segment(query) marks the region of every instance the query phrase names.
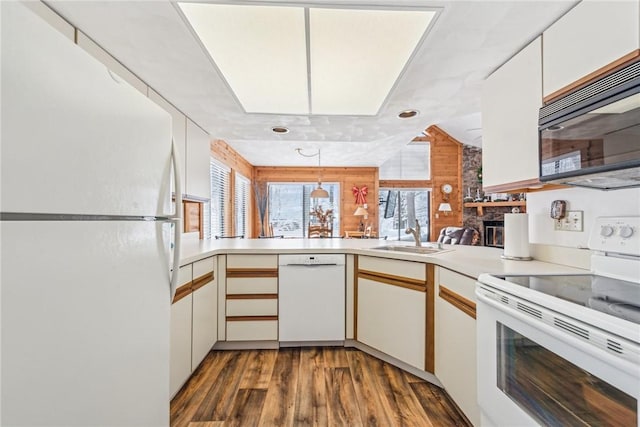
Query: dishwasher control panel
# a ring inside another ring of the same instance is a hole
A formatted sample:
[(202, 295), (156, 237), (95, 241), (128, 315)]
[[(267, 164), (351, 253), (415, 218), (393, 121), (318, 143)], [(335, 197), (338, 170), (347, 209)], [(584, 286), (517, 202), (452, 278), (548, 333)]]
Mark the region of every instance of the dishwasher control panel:
[(304, 265), (308, 266), (323, 265), (345, 265), (345, 255), (341, 254), (288, 254), (279, 256), (279, 266), (292, 265)]

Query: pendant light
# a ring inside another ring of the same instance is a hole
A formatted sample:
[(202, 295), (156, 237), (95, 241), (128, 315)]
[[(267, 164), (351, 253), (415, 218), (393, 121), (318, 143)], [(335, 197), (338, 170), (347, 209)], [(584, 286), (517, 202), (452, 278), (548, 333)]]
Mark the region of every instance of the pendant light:
[[(329, 198), (329, 194), (326, 190), (322, 188), (321, 183), (321, 175), (319, 171), (318, 182), (318, 186), (311, 192), (310, 197), (314, 199), (324, 199)], [(318, 156), (318, 164), (319, 170), (321, 167), (321, 151), (319, 148), (317, 153), (309, 155), (303, 154), (301, 148), (297, 148), (296, 150), (301, 156), (308, 157), (313, 157)]]

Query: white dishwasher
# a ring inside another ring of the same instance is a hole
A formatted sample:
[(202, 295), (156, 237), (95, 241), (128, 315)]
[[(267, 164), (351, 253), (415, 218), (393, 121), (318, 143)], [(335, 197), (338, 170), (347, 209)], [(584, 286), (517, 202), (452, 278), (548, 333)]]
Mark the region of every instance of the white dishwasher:
[(345, 337), (345, 254), (293, 254), (279, 256), (279, 342), (328, 341), (344, 341)]

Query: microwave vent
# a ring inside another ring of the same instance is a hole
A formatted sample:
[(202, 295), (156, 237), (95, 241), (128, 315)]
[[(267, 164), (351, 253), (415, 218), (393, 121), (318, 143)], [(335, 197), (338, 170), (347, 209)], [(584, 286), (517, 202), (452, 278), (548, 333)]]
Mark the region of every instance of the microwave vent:
[(589, 331), (585, 329), (578, 326), (572, 324), (559, 318), (554, 318), (554, 325), (557, 327), (575, 335), (586, 340), (589, 340)]
[(539, 115), (540, 120), (546, 122), (552, 120), (546, 118), (555, 114), (566, 108), (582, 103), (587, 106), (592, 102), (592, 98), (609, 91), (613, 91), (628, 82), (640, 76), (640, 60), (622, 69), (569, 94), (541, 108)]
[(518, 302), (517, 305), (518, 310), (522, 311), (530, 315), (539, 319), (542, 319), (542, 315), (541, 311), (524, 304)]
[(610, 339), (607, 339), (607, 349), (614, 352), (619, 354), (623, 354), (624, 353), (622, 345), (619, 343)]

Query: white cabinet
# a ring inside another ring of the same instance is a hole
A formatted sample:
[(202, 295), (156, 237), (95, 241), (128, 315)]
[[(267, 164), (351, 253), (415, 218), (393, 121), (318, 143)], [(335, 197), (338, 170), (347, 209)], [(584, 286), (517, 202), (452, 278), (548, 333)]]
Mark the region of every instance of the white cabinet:
[(204, 359), (216, 342), (217, 338), (217, 283), (215, 279), (215, 271), (216, 263), (215, 256), (193, 263), (193, 297), (192, 332), (192, 368), (195, 369)]
[(155, 91), (149, 87), (149, 98), (171, 115), (172, 119), (172, 134), (174, 143), (176, 148), (178, 161), (180, 166), (180, 171), (181, 185), (183, 193), (186, 191), (185, 183), (186, 163), (186, 124), (187, 120), (185, 115), (184, 115)]
[(477, 403), (476, 331), (475, 310), (475, 280), (438, 266), (436, 275), (438, 286), (435, 307), (435, 374), (442, 384), (447, 392), (474, 425), (480, 425), (480, 413)]
[(110, 70), (112, 78), (117, 80), (119, 77), (135, 88), (144, 95), (147, 96), (147, 85), (133, 73), (118, 61), (86, 35), (78, 30), (76, 43), (95, 58), (105, 65)]
[(222, 336), (228, 341), (274, 341), (278, 339), (278, 255), (227, 255), (225, 272), (226, 286), (224, 305), (220, 304), (227, 314), (224, 316), (225, 326)]
[(171, 309), (170, 338), (170, 393), (172, 397), (187, 380), (191, 374), (192, 370), (192, 352), (191, 343), (192, 321), (192, 296), (191, 292), (192, 270), (192, 265), (180, 267), (178, 287)]
[(521, 188), (538, 183), (538, 115), (542, 102), (541, 38), (540, 36), (491, 75), (484, 83), (482, 97), (483, 157), (483, 187), (485, 192), (501, 192), (511, 189)]
[(186, 137), (186, 194), (207, 199), (211, 198), (210, 181), (210, 139), (208, 134), (187, 118)]
[(426, 264), (371, 257), (359, 256), (356, 295), (357, 304), (356, 327), (356, 340), (417, 368), (425, 370), (427, 344), (426, 311), (427, 305), (426, 282)]
[(216, 257), (211, 257), (180, 267), (178, 287), (171, 308), (170, 353), (170, 390), (171, 396), (175, 395), (202, 361), (216, 342), (217, 334), (217, 284), (215, 276)]
[(576, 6), (543, 33), (543, 57), (544, 95), (550, 97), (579, 80), (640, 48), (640, 0), (608, 1), (584, 0)]

